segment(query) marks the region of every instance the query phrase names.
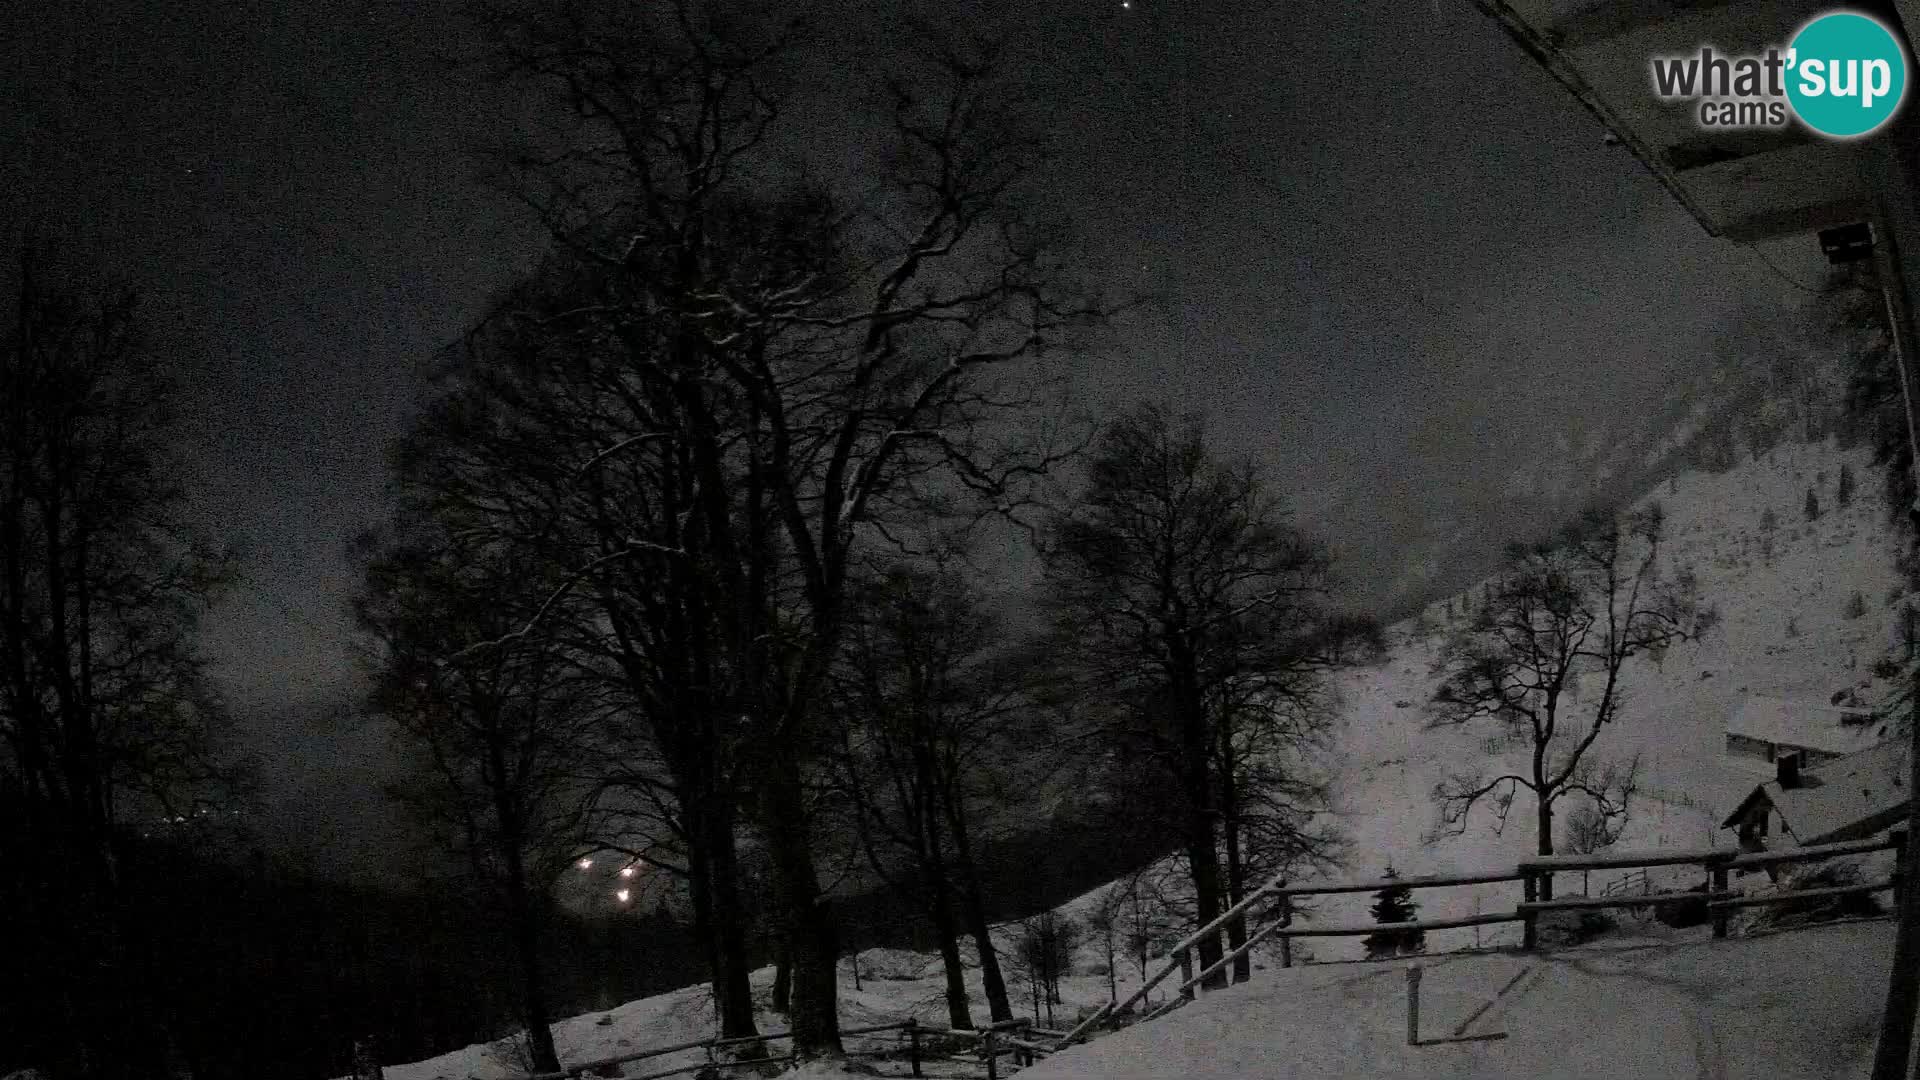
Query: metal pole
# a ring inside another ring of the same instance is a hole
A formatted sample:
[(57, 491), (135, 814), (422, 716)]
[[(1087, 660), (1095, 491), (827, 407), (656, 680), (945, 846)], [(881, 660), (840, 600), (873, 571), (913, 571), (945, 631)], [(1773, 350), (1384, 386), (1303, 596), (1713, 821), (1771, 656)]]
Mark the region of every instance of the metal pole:
[(1422, 966), (1416, 962), (1408, 965), (1406, 969), (1407, 1001), (1407, 1043), (1410, 1047), (1419, 1045), (1419, 992), (1423, 971)]

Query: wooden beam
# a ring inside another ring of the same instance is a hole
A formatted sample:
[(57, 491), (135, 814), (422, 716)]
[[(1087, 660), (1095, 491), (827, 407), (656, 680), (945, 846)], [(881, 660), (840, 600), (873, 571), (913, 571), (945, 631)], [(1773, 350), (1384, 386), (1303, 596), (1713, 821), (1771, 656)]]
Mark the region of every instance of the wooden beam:
[(1456, 918), (1405, 922), (1322, 926), (1279, 929), (1274, 931), (1277, 936), (1288, 937), (1342, 936), (1362, 936), (1379, 932), (1420, 931), (1462, 928), (1523, 920), (1519, 912), (1512, 912)]
[(1739, 870), (1873, 852), (1892, 848), (1894, 844), (1890, 839), (1873, 839), (1740, 854), (1726, 862), (1727, 869)]
[(1520, 912), (1542, 912), (1549, 911), (1639, 907), (1693, 901), (1710, 901), (1720, 898), (1730, 898), (1737, 894), (1729, 892), (1673, 892), (1636, 895), (1622, 894), (1614, 896), (1588, 897), (1575, 897), (1542, 901), (1522, 902), (1519, 906)]
[(1708, 905), (1713, 908), (1725, 909), (1787, 903), (1796, 901), (1869, 894), (1894, 888), (1895, 882), (1891, 879), (1863, 884), (1792, 891), (1761, 896), (1747, 896), (1715, 901)]
[(1607, 41), (1699, 11), (1728, 7), (1743, 0), (1612, 0), (1594, 4), (1543, 27), (1542, 36), (1558, 47), (1572, 49)]
[(1289, 896), (1324, 895), (1380, 891), (1387, 888), (1402, 887), (1412, 889), (1422, 889), (1515, 881), (1521, 880), (1522, 876), (1517, 870), (1479, 874), (1447, 876), (1439, 875), (1380, 879), (1372, 881), (1336, 883), (1288, 887), (1280, 891)]
[(1681, 183), (1655, 146), (1651, 144), (1631, 125), (1622, 120), (1574, 67), (1558, 45), (1516, 12), (1513, 6), (1505, 0), (1472, 0), (1487, 17), (1496, 21), (1514, 42), (1580, 102), (1595, 118), (1639, 159), (1642, 164), (1701, 225), (1712, 236), (1720, 235), (1720, 227)]
[(1519, 868), (1524, 871), (1559, 873), (1584, 870), (1629, 869), (1645, 867), (1694, 864), (1702, 865), (1732, 858), (1737, 852), (1731, 849), (1695, 849), (1670, 852), (1628, 853), (1613, 855), (1563, 855), (1531, 857), (1520, 861)]

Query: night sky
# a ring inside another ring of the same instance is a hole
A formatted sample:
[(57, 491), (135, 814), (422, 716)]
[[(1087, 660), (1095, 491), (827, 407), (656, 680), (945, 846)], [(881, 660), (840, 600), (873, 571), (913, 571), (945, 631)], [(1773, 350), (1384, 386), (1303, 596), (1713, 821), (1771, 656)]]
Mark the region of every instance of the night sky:
[[(1084, 225), (1091, 277), (1162, 298), (1120, 325), (1114, 349), (1073, 361), (1081, 403), (1092, 409), (1150, 397), (1209, 412), (1222, 445), (1262, 460), (1305, 524), (1336, 545), (1363, 600), (1390, 592), (1409, 541), (1442, 526), (1496, 533), (1527, 527), (1525, 509), (1501, 495), (1511, 470), (1613, 416), (1649, 409), (1678, 380), (1697, 371), (1743, 305), (1789, 305), (1797, 295), (1751, 252), (1709, 239), (1585, 113), (1464, 0), (1288, 3), (1055, 0), (1014, 9), (1018, 36), (1063, 137), (1043, 190)], [(542, 237), (524, 213), (481, 185), (475, 151), (502, 138), (516, 109), (496, 90), (435, 63), (467, 44), (456, 4), (439, 2), (28, 0), (1, 17), (1, 183), (28, 217), (148, 294), (149, 312), (183, 362), (183, 406), (200, 510), (211, 529), (246, 550), (245, 579), (210, 622), (210, 643), (251, 747), (269, 756), (270, 821), (356, 861), (398, 833), (379, 811), (380, 742), (341, 718), (353, 694), (346, 541), (381, 515), (386, 449), (420, 396), (423, 363), (538, 253)], [(859, 32), (876, 9), (841, 0), (822, 7), (834, 39), (808, 65), (826, 104), (844, 101), (852, 58), (885, 49)], [(1819, 252), (1805, 239), (1764, 253), (1793, 278), (1814, 280)]]

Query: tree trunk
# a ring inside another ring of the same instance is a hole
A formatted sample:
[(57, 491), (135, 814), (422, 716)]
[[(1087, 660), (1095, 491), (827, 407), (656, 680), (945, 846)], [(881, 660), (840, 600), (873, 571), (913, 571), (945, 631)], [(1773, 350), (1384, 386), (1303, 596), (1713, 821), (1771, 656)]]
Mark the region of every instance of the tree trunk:
[(839, 953), (834, 913), (819, 887), (804, 796), (797, 766), (789, 761), (770, 764), (759, 777), (763, 811), (761, 823), (773, 872), (774, 898), (792, 964), (792, 997), (788, 1011), (790, 1032), (796, 1055), (804, 1059), (843, 1053), (838, 1025), (837, 972)]
[[(1181, 732), (1183, 785), (1187, 799), (1184, 827), (1186, 850), (1196, 903), (1196, 928), (1212, 922), (1222, 911), (1223, 882), (1216, 843), (1215, 812), (1213, 805), (1212, 748), (1208, 733), (1204, 704), (1190, 674), (1178, 675), (1174, 695)], [(1200, 970), (1211, 968), (1224, 954), (1218, 932), (1204, 936), (1197, 945)], [(1210, 991), (1228, 985), (1225, 971), (1216, 971), (1201, 984)]]
[(1013, 1019), (1010, 999), (986, 914), (964, 813), (951, 791), (944, 795), (945, 808), (955, 845), (955, 862), (960, 884), (960, 894), (967, 931), (974, 939), (982, 972), (984, 991), (988, 1001), (991, 1022), (997, 1022)]
[(714, 993), (723, 1039), (758, 1035), (749, 975), (749, 961), (746, 940), (746, 921), (740, 897), (732, 792), (717, 792), (710, 797), (706, 820), (711, 918)]
[[(1221, 738), (1221, 782), (1222, 824), (1225, 840), (1227, 864), (1226, 869), (1227, 900), (1231, 906), (1237, 904), (1244, 897), (1246, 873), (1241, 844), (1236, 773), (1237, 765), (1232, 746), (1232, 726), (1223, 722)], [(1247, 941), (1247, 923), (1244, 915), (1236, 915), (1227, 925), (1229, 945), (1237, 952)], [(1233, 983), (1243, 983), (1250, 979), (1250, 956), (1240, 952), (1231, 965)]]
[(515, 774), (508, 763), (510, 750), (499, 727), (497, 714), (485, 714), (488, 734), (485, 765), (494, 806), (494, 846), (504, 865), (504, 880), (500, 880), (511, 943), (519, 969), (519, 1003), (533, 1072), (556, 1072), (560, 1069), (549, 1023), (540, 953), (538, 901), (530, 885), (523, 847), (524, 818), (513, 780)]
[(776, 957), (776, 972), (772, 990), (772, 1009), (782, 1014), (790, 1013), (791, 1003), (792, 973), (792, 952), (783, 936), (778, 947)]
[[(1554, 854), (1553, 833), (1553, 812), (1552, 801), (1543, 796), (1537, 796), (1537, 805), (1538, 855), (1549, 856)], [(1539, 899), (1543, 901), (1553, 899), (1553, 878), (1551, 873), (1543, 873), (1538, 876), (1539, 886)]]
[(1111, 930), (1106, 937), (1106, 955), (1107, 971), (1110, 993), (1110, 1005), (1118, 1006), (1117, 988), (1117, 958), (1115, 946)]
[(944, 859), (939, 809), (936, 804), (931, 766), (922, 760), (919, 779), (921, 783), (920, 816), (924, 845), (924, 882), (929, 910), (937, 937), (945, 974), (945, 995), (949, 1011), (950, 1026), (956, 1030), (971, 1030), (972, 1024), (952, 905), (952, 889)]
[(695, 833), (689, 837), (687, 848), (688, 889), (693, 921), (693, 933), (703, 951), (710, 979), (711, 992), (717, 1013), (724, 1014), (723, 997), (725, 993), (723, 967), (718, 948), (718, 929), (713, 919), (711, 888), (711, 873), (706, 846)]
[(549, 1023), (549, 1017), (540, 952), (537, 902), (529, 895), (521, 859), (516, 855), (509, 855), (509, 913), (513, 942), (520, 969), (520, 1013), (526, 1030), (532, 1072), (558, 1072), (560, 1067)]
[(973, 1028), (954, 918), (947, 898), (944, 893), (934, 902), (936, 931), (945, 972), (945, 995), (948, 1007), (950, 1026), (956, 1030), (969, 1030)]

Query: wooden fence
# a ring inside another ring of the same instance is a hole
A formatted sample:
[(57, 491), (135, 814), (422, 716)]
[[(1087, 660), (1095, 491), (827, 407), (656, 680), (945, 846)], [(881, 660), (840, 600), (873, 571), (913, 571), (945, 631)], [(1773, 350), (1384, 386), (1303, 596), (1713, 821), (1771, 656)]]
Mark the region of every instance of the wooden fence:
[[(1284, 965), (1291, 962), (1285, 946), (1293, 938), (1355, 936), (1402, 931), (1432, 931), (1516, 922), (1523, 923), (1523, 949), (1537, 948), (1539, 915), (1549, 912), (1705, 903), (1716, 939), (1726, 937), (1730, 912), (1743, 907), (1868, 894), (1901, 888), (1897, 867), (1886, 880), (1741, 897), (1729, 887), (1731, 873), (1901, 848), (1904, 834), (1897, 830), (1890, 837), (1770, 851), (1702, 850), (1534, 857), (1520, 861), (1513, 871), (1480, 874), (1415, 876), (1352, 882), (1290, 885), (1283, 873), (1264, 883), (1169, 950), (1167, 963), (1122, 1002), (1108, 1002), (1067, 1032), (1038, 1028), (1032, 1019), (1018, 1018), (969, 1031), (937, 1028), (908, 1021), (842, 1029), (843, 1038), (899, 1033), (894, 1046), (847, 1051), (850, 1057), (906, 1057), (913, 1077), (922, 1077), (925, 1060), (962, 1058), (984, 1064), (988, 1080), (998, 1080), (1002, 1056), (1020, 1066), (1089, 1038), (1095, 1028), (1129, 1012), (1176, 972), (1181, 976), (1170, 999), (1144, 1016), (1148, 1021), (1195, 999), (1197, 989), (1267, 939), (1280, 940)], [(1513, 910), (1460, 917), (1381, 923), (1295, 925), (1290, 906), (1294, 897), (1378, 892), (1389, 887), (1418, 890), (1513, 882), (1522, 882), (1522, 899)], [(794, 1055), (766, 1053), (764, 1045), (791, 1037), (786, 1031), (749, 1037), (697, 1040), (574, 1064), (556, 1072), (523, 1075), (517, 1080), (571, 1080), (634, 1062), (694, 1049), (705, 1049), (707, 1059), (647, 1073), (627, 1080), (657, 1080), (698, 1071), (792, 1061)], [(1196, 950), (1203, 941), (1223, 938), (1231, 921), (1245, 916), (1264, 901), (1273, 913), (1237, 947), (1228, 948), (1204, 970), (1194, 971)], [(1554, 876), (1598, 870), (1628, 870), (1633, 887), (1606, 888), (1601, 894), (1550, 898)], [(1651, 892), (1648, 867), (1699, 866), (1704, 876), (1702, 888)], [(763, 1054), (742, 1059), (722, 1059), (720, 1049), (761, 1047)], [(955, 1039), (971, 1047), (959, 1053), (951, 1048)]]
[[(846, 1051), (848, 1057), (905, 1057), (912, 1077), (924, 1077), (923, 1063), (943, 1059), (963, 1059), (984, 1064), (988, 1080), (998, 1080), (1001, 1057), (1011, 1058), (1015, 1065), (1027, 1065), (1052, 1049), (1030, 1037), (1033, 1033), (1052, 1038), (1065, 1033), (1035, 1029), (1033, 1019), (1017, 1018), (969, 1030), (937, 1028), (913, 1020), (841, 1029), (842, 1038), (899, 1033), (894, 1046)], [(625, 1078), (629, 1080), (656, 1080), (713, 1069), (717, 1070), (794, 1062), (793, 1054), (764, 1053), (744, 1058), (718, 1057), (719, 1050), (740, 1047), (759, 1047), (791, 1037), (789, 1032), (776, 1031), (754, 1036), (695, 1040), (576, 1063), (554, 1072), (524, 1074), (515, 1080), (574, 1080), (639, 1061), (697, 1049), (706, 1051), (705, 1059)], [(940, 1047), (957, 1039), (970, 1047), (960, 1052)]]
[[(1760, 896), (1740, 896), (1729, 887), (1730, 873), (1902, 848), (1903, 833), (1897, 830), (1890, 837), (1753, 853), (1724, 849), (1536, 857), (1520, 861), (1512, 872), (1404, 877), (1366, 881), (1292, 886), (1277, 876), (1174, 946), (1164, 967), (1124, 1001), (1103, 1006), (1055, 1043), (1054, 1051), (1086, 1039), (1095, 1028), (1129, 1012), (1177, 971), (1181, 977), (1174, 996), (1143, 1018), (1150, 1020), (1194, 999), (1195, 988), (1271, 936), (1285, 943), (1294, 938), (1356, 936), (1403, 931), (1431, 931), (1516, 922), (1523, 925), (1522, 949), (1537, 948), (1539, 915), (1556, 911), (1656, 907), (1669, 904), (1705, 904), (1717, 939), (1726, 937), (1730, 912), (1736, 908), (1866, 894), (1887, 890), (1899, 891), (1898, 868), (1886, 879), (1856, 884), (1782, 892)], [(1523, 897), (1513, 910), (1462, 917), (1343, 925), (1294, 925), (1289, 905), (1293, 897), (1374, 892), (1389, 888), (1428, 889), (1499, 883), (1521, 881)], [(1194, 951), (1202, 941), (1222, 936), (1227, 925), (1265, 899), (1281, 912), (1201, 972), (1194, 972)], [(1630, 870), (1640, 892), (1627, 887), (1604, 890), (1601, 895), (1551, 898), (1554, 876), (1595, 870)], [(1663, 866), (1699, 866), (1704, 875), (1701, 889), (1653, 892), (1645, 869)], [(1283, 949), (1283, 965), (1290, 964), (1290, 954)]]

